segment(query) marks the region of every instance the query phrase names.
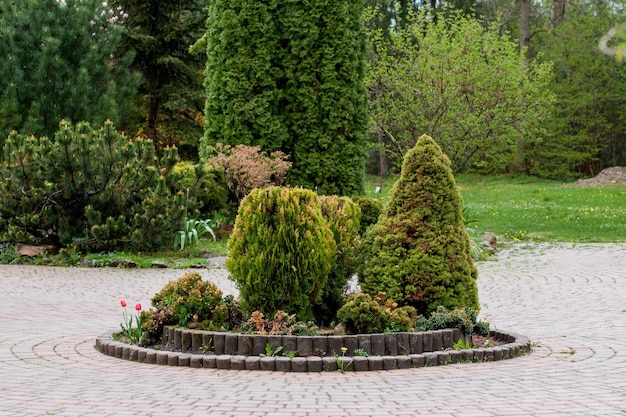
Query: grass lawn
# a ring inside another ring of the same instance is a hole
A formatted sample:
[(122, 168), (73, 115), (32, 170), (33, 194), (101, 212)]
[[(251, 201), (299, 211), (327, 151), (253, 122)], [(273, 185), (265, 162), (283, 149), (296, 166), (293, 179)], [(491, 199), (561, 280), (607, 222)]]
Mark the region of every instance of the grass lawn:
[[(455, 178), (470, 216), (475, 222), (470, 226), (475, 229), (475, 233), (492, 232), (502, 238), (513, 240), (525, 240), (559, 242), (626, 242), (626, 188), (609, 187), (603, 188), (581, 188), (565, 183), (526, 177), (509, 178), (505, 177), (488, 177), (473, 175), (460, 175)], [(374, 193), (375, 188), (380, 185), (380, 178), (370, 177), (367, 182), (367, 194), (380, 199), (384, 202), (388, 201), (388, 194), (395, 178), (386, 179), (381, 193)]]

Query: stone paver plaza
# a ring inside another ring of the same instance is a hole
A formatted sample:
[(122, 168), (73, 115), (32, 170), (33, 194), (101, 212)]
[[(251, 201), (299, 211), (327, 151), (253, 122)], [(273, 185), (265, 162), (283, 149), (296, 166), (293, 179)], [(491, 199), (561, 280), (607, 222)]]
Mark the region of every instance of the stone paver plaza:
[[(309, 374), (182, 368), (141, 364), (105, 356), (93, 349), (97, 335), (118, 329), (122, 311), (119, 302), (123, 298), (131, 305), (140, 302), (148, 308), (150, 297), (168, 281), (183, 275), (181, 270), (75, 269), (0, 265), (0, 416), (435, 416), (626, 416), (626, 244), (606, 245), (534, 245), (500, 253), (499, 260), (479, 264), (479, 287), (482, 311), (496, 328), (526, 335), (536, 344), (534, 353), (508, 361), (377, 372)], [(236, 290), (222, 269), (202, 272), (228, 294)]]

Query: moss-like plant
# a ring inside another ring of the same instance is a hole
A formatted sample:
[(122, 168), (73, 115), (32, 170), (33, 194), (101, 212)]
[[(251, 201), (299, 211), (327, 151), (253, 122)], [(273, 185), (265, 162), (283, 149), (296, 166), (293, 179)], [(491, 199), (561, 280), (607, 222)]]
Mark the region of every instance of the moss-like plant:
[(246, 312), (259, 311), (269, 318), (279, 310), (295, 315), (299, 321), (313, 320), (313, 305), (320, 301), (330, 273), (335, 266), (335, 256), (337, 248), (332, 231), (322, 214), (319, 197), (311, 190), (274, 187), (255, 189), (244, 198), (239, 208), (233, 232), (229, 241), (229, 256), (226, 262), (227, 269), (239, 288), (242, 307)]
[(456, 186), (449, 160), (432, 138), (423, 135), (412, 150), (405, 155), (400, 178), (392, 189), (389, 204), (378, 223), (369, 229), (364, 239), (359, 277), (363, 291), (373, 295), (382, 291), (401, 304), (415, 307), (420, 315), (428, 314), (441, 305), (449, 309), (469, 307), (479, 310), (476, 280), (477, 273), (470, 256), (470, 240), (463, 222), (461, 196)]

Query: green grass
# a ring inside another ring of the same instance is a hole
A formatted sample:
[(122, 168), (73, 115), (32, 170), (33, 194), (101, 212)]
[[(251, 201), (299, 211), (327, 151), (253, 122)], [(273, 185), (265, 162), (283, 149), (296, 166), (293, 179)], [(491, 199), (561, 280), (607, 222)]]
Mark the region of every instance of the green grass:
[[(595, 242), (626, 242), (626, 189), (614, 187), (598, 188), (580, 188), (571, 186), (571, 184), (526, 177), (509, 178), (505, 177), (486, 177), (474, 175), (459, 175), (456, 179), (465, 204), (476, 223), (472, 225), (477, 235), (489, 231), (504, 239), (519, 240), (590, 243)], [(380, 180), (374, 176), (367, 180), (366, 193), (384, 202), (388, 201), (388, 194), (395, 178), (387, 178), (383, 187), (383, 192), (379, 194), (374, 193), (375, 187), (380, 185)]]

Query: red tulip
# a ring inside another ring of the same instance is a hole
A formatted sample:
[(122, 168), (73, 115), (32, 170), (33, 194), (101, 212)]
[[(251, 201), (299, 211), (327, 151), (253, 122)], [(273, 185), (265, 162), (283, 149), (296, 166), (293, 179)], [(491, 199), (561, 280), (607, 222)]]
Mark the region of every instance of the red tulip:
[(126, 307), (127, 305), (128, 304), (124, 301), (126, 300), (121, 300), (120, 303), (122, 307)]
[(141, 304), (139, 302), (137, 305), (136, 303), (135, 309), (138, 311), (140, 311), (142, 308)]

